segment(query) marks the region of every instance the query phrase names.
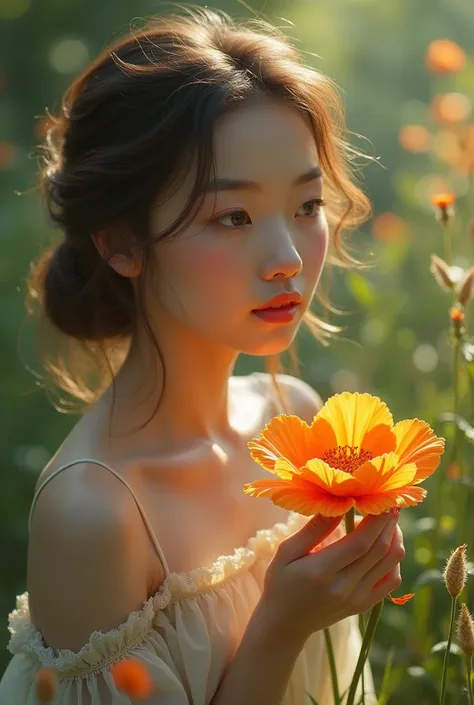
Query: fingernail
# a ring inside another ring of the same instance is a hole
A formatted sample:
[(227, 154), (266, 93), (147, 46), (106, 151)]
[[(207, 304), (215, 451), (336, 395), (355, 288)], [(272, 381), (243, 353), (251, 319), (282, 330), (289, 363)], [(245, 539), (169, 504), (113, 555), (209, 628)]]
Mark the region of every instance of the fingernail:
[(391, 509), (391, 513), (395, 518), (399, 518), (400, 512), (400, 508), (398, 507), (394, 507)]

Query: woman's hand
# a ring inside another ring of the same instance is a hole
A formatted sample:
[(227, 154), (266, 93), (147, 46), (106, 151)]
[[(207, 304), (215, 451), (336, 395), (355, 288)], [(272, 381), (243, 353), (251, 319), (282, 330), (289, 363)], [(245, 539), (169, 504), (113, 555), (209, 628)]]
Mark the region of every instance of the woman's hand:
[(281, 638), (282, 632), (290, 634), (296, 639), (305, 640), (311, 633), (325, 628), (349, 616), (367, 611), (401, 584), (400, 563), (405, 554), (402, 535), (397, 525), (399, 512), (387, 512), (378, 516), (357, 517), (354, 531), (331, 543), (332, 536), (343, 518), (312, 517), (301, 529), (281, 543), (267, 570), (263, 594), (259, 606), (260, 615), (275, 638)]

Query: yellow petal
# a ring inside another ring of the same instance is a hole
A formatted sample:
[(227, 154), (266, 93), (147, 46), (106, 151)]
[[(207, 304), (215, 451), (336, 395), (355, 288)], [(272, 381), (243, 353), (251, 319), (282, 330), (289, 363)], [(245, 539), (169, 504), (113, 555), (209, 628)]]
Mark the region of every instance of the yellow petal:
[(293, 476), (292, 481), (278, 480), (257, 480), (244, 486), (244, 493), (256, 497), (267, 497), (276, 505), (288, 510), (294, 511), (307, 516), (311, 516), (315, 514), (322, 514), (326, 516), (340, 516), (348, 511), (355, 504), (351, 498), (342, 498), (333, 496), (306, 482), (299, 476)]
[(309, 482), (326, 491), (337, 496), (349, 496), (360, 490), (364, 489), (362, 484), (352, 475), (339, 469), (333, 468), (323, 461), (319, 459), (315, 459), (308, 462), (305, 467), (300, 470), (301, 477)]
[(295, 473), (299, 475), (299, 470), (294, 466), (285, 458), (279, 458), (275, 463), (273, 471), (278, 477), (284, 480), (290, 480)]
[(386, 404), (378, 398), (368, 394), (352, 393), (345, 392), (335, 395), (328, 400), (316, 416), (317, 420), (324, 419), (331, 425), (335, 433), (337, 445), (363, 448), (370, 451), (375, 456), (394, 450), (395, 440), (392, 436), (393, 418)]
[(261, 433), (260, 438), (251, 440), (248, 444), (252, 458), (263, 467), (271, 472), (275, 472), (275, 463), (280, 458), (285, 458), (296, 468), (302, 467), (310, 458), (314, 457), (312, 448), (314, 436), (310, 433), (310, 426), (296, 416), (282, 414), (273, 418), (265, 427)]
[(426, 422), (416, 419), (411, 420), (405, 420), (395, 424), (393, 431), (394, 431), (397, 441), (395, 452), (399, 457), (401, 464), (411, 463), (415, 463), (417, 467), (416, 479), (412, 482), (416, 484), (422, 481), (431, 475), (436, 469), (440, 462), (440, 458), (444, 450), (445, 439), (436, 436), (430, 426)]
[(414, 463), (401, 465), (398, 456), (394, 453), (388, 453), (371, 460), (358, 467), (353, 473), (353, 477), (359, 481), (362, 487), (362, 492), (357, 494), (370, 494), (378, 492), (387, 492), (407, 485), (412, 483), (416, 475), (416, 466)]

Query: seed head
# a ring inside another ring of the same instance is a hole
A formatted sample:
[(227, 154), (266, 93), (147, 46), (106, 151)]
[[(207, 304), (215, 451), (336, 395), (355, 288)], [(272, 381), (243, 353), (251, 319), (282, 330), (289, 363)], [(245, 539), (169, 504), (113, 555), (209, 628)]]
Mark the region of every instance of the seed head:
[(457, 299), (460, 304), (464, 307), (474, 296), (474, 267), (471, 267), (465, 275), (463, 279), (460, 283), (457, 290)]
[(453, 598), (457, 598), (463, 589), (467, 578), (465, 549), (467, 545), (464, 544), (453, 550), (447, 562), (443, 575), (446, 587), (448, 591)]
[(431, 258), (431, 263), (430, 270), (432, 273), (439, 286), (445, 290), (451, 290), (455, 283), (451, 277), (449, 267), (447, 263), (436, 255), (432, 253)]
[(457, 636), (459, 645), (466, 655), (471, 656), (474, 654), (474, 624), (467, 605), (463, 603), (459, 614), (457, 628)]

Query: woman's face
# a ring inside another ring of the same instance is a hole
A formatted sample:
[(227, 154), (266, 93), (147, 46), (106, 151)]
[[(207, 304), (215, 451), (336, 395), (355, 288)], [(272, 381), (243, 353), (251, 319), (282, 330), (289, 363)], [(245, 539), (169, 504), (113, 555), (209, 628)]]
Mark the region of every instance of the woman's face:
[[(314, 177), (319, 163), (317, 150), (311, 130), (300, 114), (293, 108), (267, 100), (256, 105), (241, 107), (221, 118), (215, 131), (216, 175), (218, 183), (206, 196), (200, 211), (189, 228), (179, 236), (154, 247), (157, 260), (156, 274), (148, 290), (149, 302), (160, 332), (165, 334), (167, 322), (191, 330), (194, 334), (238, 352), (256, 355), (266, 355), (280, 353), (289, 346), (313, 297), (326, 256), (328, 241), (328, 223), (318, 200), (322, 198), (322, 178)], [(152, 212), (152, 233), (158, 233), (172, 223), (181, 212), (193, 185), (194, 174), (190, 173), (180, 188)], [(295, 306), (288, 304), (285, 309), (255, 312), (276, 296), (285, 292), (301, 294), (301, 302)], [(228, 181), (243, 182), (232, 185)]]

